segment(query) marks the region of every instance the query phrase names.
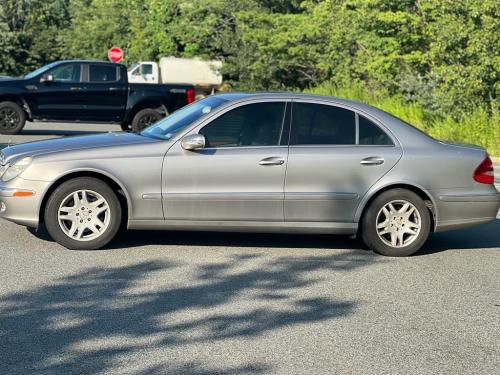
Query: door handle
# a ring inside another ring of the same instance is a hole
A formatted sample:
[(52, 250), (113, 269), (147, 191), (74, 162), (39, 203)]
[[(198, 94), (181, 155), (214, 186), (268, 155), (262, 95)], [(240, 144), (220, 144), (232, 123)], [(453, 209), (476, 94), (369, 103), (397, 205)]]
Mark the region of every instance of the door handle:
[(385, 161), (382, 157), (378, 157), (372, 156), (374, 157), (368, 157), (361, 160), (360, 163), (362, 165), (370, 166), (371, 165), (380, 165), (384, 163)]
[(84, 89), (80, 87), (70, 87), (70, 90), (73, 91), (81, 91)]
[(111, 87), (110, 86), (109, 91), (117, 91), (121, 89), (117, 87), (116, 87)]
[(283, 158), (279, 157), (270, 157), (262, 159), (259, 163), (259, 165), (266, 166), (278, 165), (282, 165), (286, 162), (285, 161)]

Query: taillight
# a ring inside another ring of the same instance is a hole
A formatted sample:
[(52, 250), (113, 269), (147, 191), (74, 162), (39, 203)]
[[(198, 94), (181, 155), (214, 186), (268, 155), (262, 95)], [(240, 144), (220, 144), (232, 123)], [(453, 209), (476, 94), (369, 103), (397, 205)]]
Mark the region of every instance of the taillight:
[(494, 182), (494, 172), (493, 165), (492, 161), (489, 156), (486, 156), (486, 157), (476, 169), (474, 172), (473, 177), (475, 181), (480, 183), (487, 184), (493, 184)]
[(189, 104), (194, 102), (195, 100), (195, 89), (187, 89), (186, 91), (187, 99), (187, 103)]

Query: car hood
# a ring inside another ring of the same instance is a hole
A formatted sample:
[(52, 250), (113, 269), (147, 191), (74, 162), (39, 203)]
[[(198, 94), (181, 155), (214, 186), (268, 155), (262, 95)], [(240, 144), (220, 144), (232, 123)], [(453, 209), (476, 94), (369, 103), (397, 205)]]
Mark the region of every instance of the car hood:
[(146, 144), (162, 142), (159, 140), (142, 136), (134, 133), (117, 132), (115, 133), (110, 133), (84, 136), (70, 137), (25, 143), (7, 147), (1, 151), (3, 162), (8, 162), (11, 160), (29, 156), (33, 157), (48, 154), (88, 149), (94, 149), (121, 146), (129, 145)]
[(23, 79), (22, 77), (14, 77), (4, 76), (0, 76), (0, 83), (5, 84), (7, 84), (13, 81), (19, 81)]

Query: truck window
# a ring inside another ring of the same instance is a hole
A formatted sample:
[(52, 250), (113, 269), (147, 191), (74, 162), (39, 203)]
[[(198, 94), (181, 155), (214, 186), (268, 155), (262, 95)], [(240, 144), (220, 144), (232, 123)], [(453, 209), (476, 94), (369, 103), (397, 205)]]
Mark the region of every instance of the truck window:
[(150, 64), (144, 64), (142, 65), (141, 66), (141, 75), (144, 75), (153, 74), (153, 66)]
[(108, 82), (117, 80), (117, 70), (115, 66), (107, 65), (89, 65), (89, 82)]
[(59, 82), (79, 82), (80, 80), (81, 64), (68, 64), (64, 65), (58, 66), (48, 72), (54, 76), (54, 81)]

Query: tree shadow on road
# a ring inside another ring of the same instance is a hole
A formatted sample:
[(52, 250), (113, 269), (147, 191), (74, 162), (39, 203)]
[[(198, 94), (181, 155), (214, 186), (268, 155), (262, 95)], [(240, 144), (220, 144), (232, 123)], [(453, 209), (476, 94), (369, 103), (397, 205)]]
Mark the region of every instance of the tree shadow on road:
[[(245, 338), (251, 339), (285, 327), (337, 319), (355, 312), (358, 301), (327, 298), (300, 289), (313, 286), (321, 281), (313, 276), (315, 271), (349, 272), (383, 260), (372, 255), (357, 251), (345, 251), (325, 256), (261, 256), (257, 254), (248, 254), (225, 257), (222, 261), (195, 265), (153, 261), (112, 268), (93, 268), (56, 280), (53, 284), (0, 297), (0, 362), (6, 374), (48, 373), (52, 374), (91, 373), (115, 371), (117, 365), (133, 355), (153, 352), (144, 363), (134, 363), (134, 373), (204, 374), (261, 374), (272, 369), (274, 363), (247, 363), (226, 367), (201, 362), (188, 354), (181, 360), (165, 358), (165, 352), (169, 350), (186, 350), (187, 345), (200, 343), (208, 345), (227, 339)], [(190, 277), (183, 285), (175, 284), (174, 275), (179, 272)]]

